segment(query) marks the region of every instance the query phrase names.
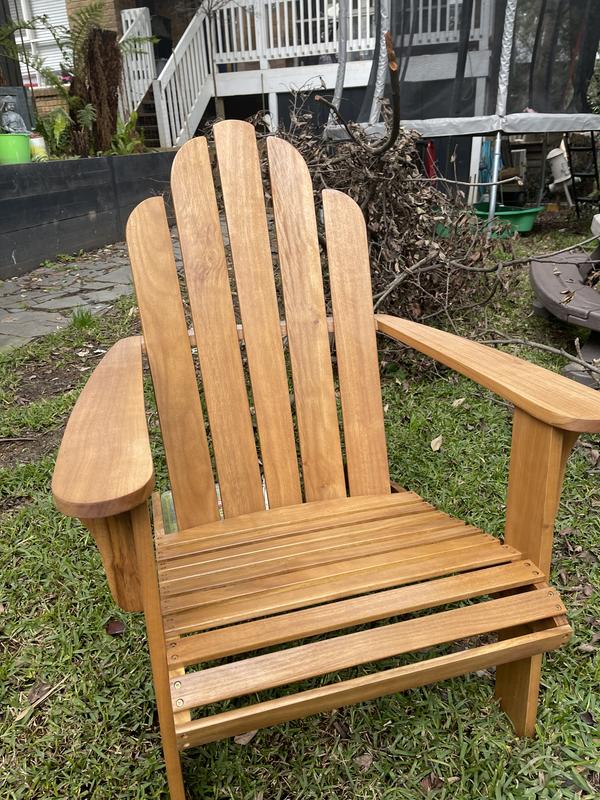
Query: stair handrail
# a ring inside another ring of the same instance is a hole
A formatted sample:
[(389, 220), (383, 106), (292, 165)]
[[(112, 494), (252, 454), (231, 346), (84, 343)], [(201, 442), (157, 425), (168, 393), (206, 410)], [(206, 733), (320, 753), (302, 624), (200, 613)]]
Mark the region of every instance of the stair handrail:
[(123, 122), (127, 122), (133, 113), (137, 110), (156, 76), (156, 69), (153, 48), (150, 12), (147, 7), (124, 9), (121, 14), (124, 33), (119, 42), (122, 55), (122, 78), (119, 93), (119, 114)]
[(153, 83), (155, 107), (161, 147), (169, 147), (180, 144), (192, 137), (204, 111), (212, 95), (212, 61), (208, 46), (209, 37), (207, 28), (209, 17), (201, 6), (196, 12), (164, 67)]

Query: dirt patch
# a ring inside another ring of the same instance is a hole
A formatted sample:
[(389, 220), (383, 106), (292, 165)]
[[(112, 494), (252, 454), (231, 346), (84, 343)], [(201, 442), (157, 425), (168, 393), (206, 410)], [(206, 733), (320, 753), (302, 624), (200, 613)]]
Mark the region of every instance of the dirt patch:
[(8, 437), (0, 440), (0, 468), (9, 468), (24, 463), (29, 463), (39, 460), (55, 450), (60, 442), (64, 428), (62, 427), (45, 432), (24, 432), (17, 437)]
[(14, 401), (14, 405), (27, 405), (38, 400), (63, 394), (80, 384), (82, 376), (82, 365), (86, 368), (83, 373), (90, 372), (100, 356), (81, 363), (75, 362), (58, 366), (50, 362), (39, 362), (28, 365), (21, 378)]
[(1, 514), (16, 510), (31, 503), (33, 499), (28, 495), (19, 495), (15, 496), (11, 496), (3, 498), (0, 498), (0, 514)]

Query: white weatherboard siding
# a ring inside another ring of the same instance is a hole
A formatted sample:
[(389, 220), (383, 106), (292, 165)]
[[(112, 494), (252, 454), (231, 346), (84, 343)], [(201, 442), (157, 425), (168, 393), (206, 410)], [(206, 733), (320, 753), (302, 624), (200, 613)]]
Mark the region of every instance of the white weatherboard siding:
[[(9, 0), (9, 10), (12, 18), (16, 21), (20, 19), (27, 20), (40, 16), (47, 16), (50, 23), (54, 26), (68, 26), (68, 20), (65, 0)], [(34, 56), (41, 58), (45, 66), (59, 73), (62, 56), (61, 52), (49, 31), (42, 27), (38, 27), (35, 31), (23, 31), (23, 41), (28, 51)], [(24, 63), (20, 65), (24, 83), (28, 84), (31, 75), (31, 80), (34, 85), (44, 85), (40, 77), (33, 69), (28, 70)], [(17, 33), (17, 43), (20, 43), (20, 38)]]

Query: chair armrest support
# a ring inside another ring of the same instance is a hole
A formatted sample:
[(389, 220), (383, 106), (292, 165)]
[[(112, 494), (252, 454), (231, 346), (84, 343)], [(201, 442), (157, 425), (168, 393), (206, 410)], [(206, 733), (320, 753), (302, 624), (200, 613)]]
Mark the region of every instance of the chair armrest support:
[(65, 514), (87, 520), (114, 516), (133, 509), (150, 496), (154, 483), (154, 475), (144, 405), (141, 337), (130, 337), (120, 341), (111, 348), (94, 371), (78, 399), (67, 424), (59, 451), (52, 481), (52, 490), (56, 506)]
[(566, 464), (572, 448), (579, 435), (575, 432), (562, 430), (542, 422), (518, 408), (514, 412), (509, 476), (506, 505), (505, 542), (520, 551), (524, 557), (531, 559), (549, 578), (550, 572), (555, 518), (559, 504)]
[(411, 321), (387, 315), (375, 315), (376, 327), (378, 331), (431, 357), (493, 391), (539, 421), (564, 430), (579, 432), (600, 432), (600, 393), (576, 383), (571, 380), (511, 355), (473, 341)]

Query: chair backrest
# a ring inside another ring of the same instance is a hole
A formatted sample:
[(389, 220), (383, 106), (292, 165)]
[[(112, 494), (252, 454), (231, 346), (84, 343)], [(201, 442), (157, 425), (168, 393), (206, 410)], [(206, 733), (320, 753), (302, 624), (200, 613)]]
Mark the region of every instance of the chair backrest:
[[(127, 224), (127, 240), (179, 527), (185, 528), (218, 518), (215, 478), (219, 486), (225, 516), (234, 516), (264, 509), (263, 475), (270, 508), (302, 502), (389, 492), (389, 483), (365, 225), (359, 206), (344, 194), (327, 189), (322, 194), (342, 425), (339, 421), (311, 178), (304, 160), (290, 144), (274, 136), (267, 139), (270, 178), (279, 267), (275, 274), (258, 150), (253, 126), (239, 121), (223, 121), (214, 126), (218, 172), (227, 226), (225, 239), (213, 179), (210, 152), (205, 138), (193, 138), (177, 153), (172, 170), (172, 192), (197, 351), (191, 346), (163, 198), (153, 197), (137, 206)], [(207, 420), (198, 390), (197, 371), (201, 377)], [(290, 370), (294, 397), (290, 403)], [(347, 471), (345, 475), (340, 426)]]

